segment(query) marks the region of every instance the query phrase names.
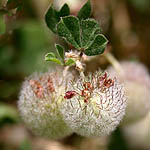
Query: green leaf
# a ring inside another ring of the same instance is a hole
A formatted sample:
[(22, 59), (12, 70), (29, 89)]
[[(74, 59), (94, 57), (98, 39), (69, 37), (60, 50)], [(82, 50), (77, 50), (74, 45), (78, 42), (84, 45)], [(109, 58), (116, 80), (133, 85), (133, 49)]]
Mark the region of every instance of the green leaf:
[(92, 56), (102, 54), (104, 51), (108, 42), (108, 40), (103, 36), (105, 35), (100, 34), (98, 35), (97, 35), (93, 42), (89, 47), (90, 48), (85, 49), (85, 54), (88, 56)]
[(62, 59), (63, 61), (65, 56), (63, 55), (65, 55), (65, 51), (63, 47), (61, 45), (57, 44), (55, 46), (59, 55)]
[(61, 37), (67, 42), (71, 44), (73, 44), (71, 45), (78, 49), (81, 47), (80, 34), (80, 26), (79, 19), (77, 17), (73, 16), (65, 16), (67, 17), (62, 17), (60, 21), (57, 25), (57, 32), (60, 37)]
[(56, 33), (56, 26), (59, 21), (60, 21), (60, 17), (68, 16), (70, 14), (70, 10), (67, 4), (64, 4), (61, 9), (60, 11), (55, 10), (53, 7), (53, 5), (51, 5), (47, 12), (45, 16), (45, 20), (47, 25), (52, 32)]
[(60, 21), (57, 25), (57, 29), (58, 35), (64, 39), (67, 42), (79, 50), (81, 49), (85, 50), (84, 53), (89, 56), (96, 55), (98, 55), (104, 52), (107, 42), (108, 42), (106, 38), (101, 34), (101, 30), (98, 23), (94, 19), (90, 19), (82, 20), (79, 22), (79, 19), (76, 17), (72, 16), (68, 16), (66, 17), (62, 17)]
[(96, 35), (100, 34), (101, 30), (99, 26), (99, 25), (96, 20), (92, 19), (85, 19), (87, 20), (82, 20), (81, 23), (81, 28), (82, 32), (81, 36), (82, 46), (83, 48), (87, 48), (95, 38), (96, 36)]
[(54, 8), (53, 10), (53, 6), (51, 6), (48, 10), (45, 16), (45, 20), (47, 25), (52, 31), (52, 32), (56, 33), (56, 25), (59, 21), (59, 14)]
[(87, 3), (85, 3), (83, 7), (82, 7), (78, 13), (78, 17), (81, 21), (81, 19), (86, 19), (90, 17), (91, 15), (92, 10), (90, 0), (88, 0)]
[(56, 63), (62, 65), (61, 61), (58, 59), (56, 57), (54, 53), (51, 52), (45, 55), (45, 60), (47, 61), (51, 61)]
[(68, 16), (70, 14), (70, 10), (68, 5), (66, 4), (64, 4), (61, 9), (59, 13), (60, 18), (61, 17)]
[(74, 60), (70, 58), (71, 59), (68, 59), (65, 63), (66, 66), (70, 66), (76, 63), (75, 62)]

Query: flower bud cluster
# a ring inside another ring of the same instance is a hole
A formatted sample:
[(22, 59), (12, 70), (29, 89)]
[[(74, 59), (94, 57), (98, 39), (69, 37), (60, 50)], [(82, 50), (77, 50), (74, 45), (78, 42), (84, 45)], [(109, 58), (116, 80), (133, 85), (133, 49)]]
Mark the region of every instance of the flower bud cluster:
[(82, 62), (86, 60), (84, 59), (87, 59), (87, 56), (85, 54), (78, 51), (72, 51), (72, 50), (68, 52), (65, 52), (65, 59), (66, 57), (65, 61), (66, 61), (71, 58), (75, 63), (76, 69), (81, 72), (84, 71), (85, 67), (85, 64)]
[(96, 72), (83, 78), (84, 77), (76, 79), (69, 71), (64, 78), (62, 71), (58, 70), (57, 72), (46, 73), (40, 74), (35, 74), (26, 79), (23, 86), (18, 104), (21, 115), (25, 123), (37, 134), (45, 137), (57, 139), (64, 137), (74, 132), (80, 135), (89, 137), (92, 136), (101, 136), (106, 135), (112, 132), (118, 125), (123, 117), (125, 113), (126, 103), (126, 98), (124, 94), (123, 86), (118, 84), (117, 80), (109, 78), (107, 73)]

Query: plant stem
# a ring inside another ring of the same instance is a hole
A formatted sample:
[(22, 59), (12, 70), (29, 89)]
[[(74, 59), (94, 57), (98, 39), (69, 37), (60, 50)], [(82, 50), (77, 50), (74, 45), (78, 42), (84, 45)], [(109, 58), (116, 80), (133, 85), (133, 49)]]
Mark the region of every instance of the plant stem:
[(118, 61), (111, 53), (107, 52), (108, 53), (104, 53), (103, 56), (111, 63), (109, 64), (113, 64), (112, 65), (117, 72), (118, 72), (122, 79), (123, 77), (124, 79), (124, 72), (119, 62)]
[(63, 71), (63, 76), (64, 78), (67, 74), (68, 70), (70, 66), (66, 66)]
[(81, 77), (84, 78), (85, 78), (84, 72), (82, 71), (79, 72)]

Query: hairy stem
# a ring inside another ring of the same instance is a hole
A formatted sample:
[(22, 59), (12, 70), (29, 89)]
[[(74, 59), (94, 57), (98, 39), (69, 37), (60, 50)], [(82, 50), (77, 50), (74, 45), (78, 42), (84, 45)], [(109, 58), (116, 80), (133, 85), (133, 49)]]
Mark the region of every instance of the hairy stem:
[(65, 77), (66, 76), (70, 66), (66, 66), (63, 71), (63, 77)]

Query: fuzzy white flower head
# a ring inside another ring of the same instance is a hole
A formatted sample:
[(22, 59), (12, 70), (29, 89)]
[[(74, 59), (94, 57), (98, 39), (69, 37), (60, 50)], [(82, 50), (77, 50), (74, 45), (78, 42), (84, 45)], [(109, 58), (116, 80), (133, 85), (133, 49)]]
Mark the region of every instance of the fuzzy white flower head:
[(62, 95), (67, 87), (69, 78), (72, 78), (72, 74), (68, 72), (66, 76), (64, 78), (63, 75), (62, 70), (56, 70), (56, 72), (51, 72), (40, 74), (35, 74), (26, 79), (23, 85), (18, 103), (18, 106), (22, 117), (24, 121), (28, 126), (35, 134), (49, 138), (58, 139), (66, 136), (72, 133), (71, 129), (69, 128), (63, 120), (62, 116), (59, 111), (59, 105), (61, 105), (61, 101), (64, 97)]
[(122, 119), (125, 113), (126, 103), (126, 98), (124, 94), (123, 86), (118, 84), (117, 80), (115, 79), (111, 79), (109, 78), (107, 73), (106, 72), (103, 74), (99, 72), (90, 75), (85, 78), (86, 79), (81, 78), (77, 80), (71, 82), (71, 86), (69, 88), (66, 92), (64, 97), (65, 99), (62, 103), (61, 112), (63, 115), (65, 121), (73, 130), (75, 132), (80, 135), (89, 137), (90, 136), (103, 136), (108, 134), (115, 129)]
[(143, 64), (136, 62), (121, 62), (121, 65), (124, 72), (124, 78), (121, 77), (119, 73), (116, 72), (114, 68), (110, 67), (108, 70), (111, 76), (117, 76), (120, 81), (120, 82), (124, 83), (127, 96), (128, 96), (128, 103), (125, 117), (124, 118), (122, 125), (133, 123), (145, 117), (148, 113), (150, 109), (150, 91), (149, 93), (150, 85), (150, 79), (149, 74), (146, 68)]

